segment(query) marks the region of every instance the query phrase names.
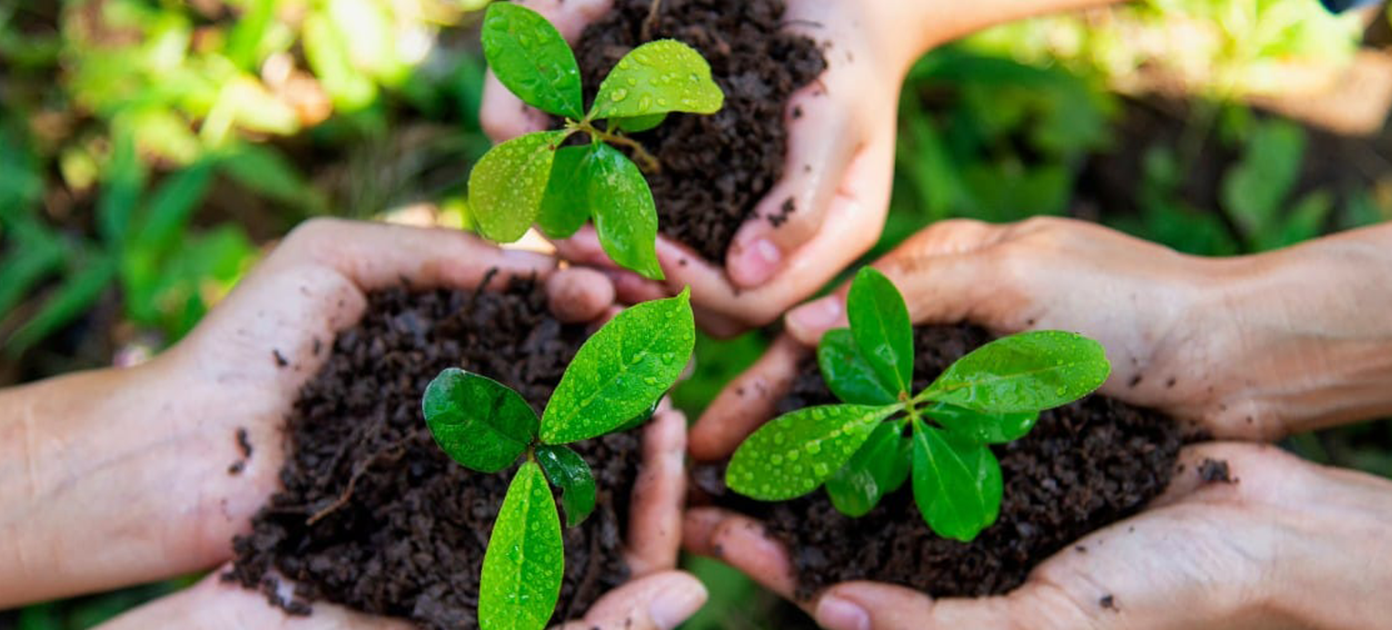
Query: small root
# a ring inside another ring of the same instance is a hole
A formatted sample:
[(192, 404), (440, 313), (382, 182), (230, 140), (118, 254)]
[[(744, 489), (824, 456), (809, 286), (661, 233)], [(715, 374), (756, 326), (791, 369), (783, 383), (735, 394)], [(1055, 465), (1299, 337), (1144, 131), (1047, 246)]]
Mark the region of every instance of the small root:
[(344, 490), (332, 503), (311, 515), (306, 521), (306, 526), (311, 526), (345, 506), (350, 500), (355, 490), (356, 484), (359, 479), (369, 468), (380, 462), (393, 462), (404, 456), (406, 443), (415, 439), (421, 434), (421, 430), (417, 429), (394, 444), (379, 451), (356, 466)]
[(656, 27), (661, 8), (662, 0), (653, 0), (648, 14), (641, 25), (640, 37), (642, 42), (647, 42), (652, 41), (652, 35), (653, 31)]

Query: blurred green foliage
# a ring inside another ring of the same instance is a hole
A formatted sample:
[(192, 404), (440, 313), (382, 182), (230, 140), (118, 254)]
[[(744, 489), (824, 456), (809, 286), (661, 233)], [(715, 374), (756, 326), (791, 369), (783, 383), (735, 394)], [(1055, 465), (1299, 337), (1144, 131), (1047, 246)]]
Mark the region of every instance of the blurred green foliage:
[[(328, 213), (365, 218), (422, 200), (435, 203), (446, 223), (468, 223), (462, 184), (470, 162), (488, 148), (477, 122), (483, 67), (469, 30), (484, 0), (70, 0), (48, 3), (0, 0), (0, 345), (9, 358), (52, 341), (87, 318), (123, 344), (152, 331), (164, 345), (185, 333), (255, 260), (258, 246), (307, 216)], [(1392, 180), (1333, 184), (1321, 164), (1340, 160), (1320, 134), (1238, 104), (1238, 98), (1277, 90), (1294, 78), (1317, 76), (1351, 58), (1360, 34), (1357, 18), (1328, 16), (1313, 0), (1149, 0), (1108, 10), (1004, 25), (929, 54), (912, 69), (899, 108), (899, 138), (892, 209), (875, 257), (927, 224), (950, 216), (1009, 222), (1037, 214), (1078, 215), (1194, 254), (1227, 255), (1272, 249), (1324, 233), (1392, 219)], [(711, 585), (712, 601), (689, 628), (790, 628), (803, 624), (735, 571), (717, 562), (693, 559), (689, 565)], [(726, 382), (756, 360), (768, 343), (769, 333), (755, 332), (732, 340), (698, 339), (695, 374), (673, 391), (674, 402), (695, 418)], [(1294, 437), (1287, 446), (1311, 459), (1392, 475), (1392, 424), (1378, 423)], [(0, 613), (0, 627), (51, 630), (87, 627), (184, 583), (166, 584)], [(1153, 90), (1198, 96), (1156, 118), (1143, 94)], [(1124, 199), (1105, 189), (1104, 166), (1120, 168)]]

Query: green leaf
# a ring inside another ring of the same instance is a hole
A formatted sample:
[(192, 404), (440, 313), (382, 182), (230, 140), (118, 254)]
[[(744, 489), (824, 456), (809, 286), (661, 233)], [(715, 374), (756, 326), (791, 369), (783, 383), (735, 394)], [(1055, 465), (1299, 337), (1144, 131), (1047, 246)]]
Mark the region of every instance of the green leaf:
[(501, 83), (525, 102), (544, 111), (577, 120), (581, 118), (583, 106), (580, 71), (572, 50), (554, 26), (537, 12), (513, 3), (495, 2), (488, 8), (482, 27), (482, 44), (488, 64)]
[(566, 527), (573, 527), (584, 521), (594, 510), (596, 498), (596, 486), (590, 466), (576, 453), (566, 446), (541, 445), (535, 449), (535, 456), (551, 482), (562, 489), (562, 502), (566, 516)]
[(1111, 371), (1104, 348), (1097, 342), (1078, 334), (1061, 331), (1033, 331), (998, 339), (982, 346), (951, 365), (919, 397), (983, 412), (1002, 413), (1036, 411), (1056, 407), (1076, 400), (1092, 392), (1102, 385)]
[(937, 402), (922, 410), (922, 413), (930, 417), (945, 428), (960, 441), (964, 441), (981, 444), (992, 444), (1005, 443), (1021, 438), (1029, 432), (1038, 420), (1039, 415), (1038, 411), (999, 413), (983, 413), (944, 403)]
[(138, 247), (159, 252), (169, 248), (184, 231), (192, 213), (202, 202), (211, 183), (212, 177), (211, 163), (197, 162), (188, 167), (170, 175), (153, 194), (148, 203), (148, 209), (136, 237)]
[(648, 422), (655, 414), (660, 400), (653, 402), (652, 406), (616, 428), (614, 432), (620, 432), (632, 430)]
[(3, 344), (12, 356), (16, 356), (83, 315), (94, 302), (109, 288), (117, 273), (117, 262), (113, 257), (103, 254), (90, 261), (64, 280), (63, 284), (51, 295), (37, 313), (19, 328)]
[(470, 174), (468, 189), (471, 210), (483, 237), (498, 242), (511, 242), (520, 238), (538, 217), (543, 196), (547, 188), (557, 148), (569, 131), (531, 133), (504, 142), (492, 148), (476, 164)]
[(610, 123), (613, 127), (626, 132), (636, 133), (650, 130), (661, 124), (667, 118), (667, 112), (629, 118), (618, 118), (610, 119)]
[(891, 281), (880, 272), (872, 267), (863, 267), (856, 275), (852, 283), (847, 300), (847, 312), (852, 334), (861, 355), (878, 376), (882, 385), (893, 393), (908, 392), (912, 384), (913, 362), (913, 332), (907, 308), (902, 297)]
[(912, 484), (915, 501), (929, 527), (943, 537), (969, 542), (982, 530), (994, 522), (998, 515), (1003, 492), (1003, 483), (998, 461), (986, 446), (962, 443), (946, 439), (943, 433), (915, 419), (913, 423)]
[(588, 194), (588, 167), (590, 163), (591, 145), (562, 147), (556, 151), (550, 177), (542, 199), (537, 224), (545, 234), (554, 239), (569, 238), (591, 217)]
[(135, 212), (148, 175), (145, 165), (139, 158), (135, 134), (129, 130), (130, 124), (117, 125), (113, 138), (113, 148), (110, 162), (107, 166), (102, 190), (97, 203), (96, 213), (99, 231), (107, 244), (122, 244), (129, 235), (132, 216)]
[(852, 404), (886, 405), (895, 403), (897, 399), (895, 393), (886, 388), (859, 350), (850, 329), (842, 328), (826, 332), (818, 346), (818, 362), (823, 379), (841, 401)]
[(848, 462), (868, 439), (877, 424), (899, 410), (901, 406), (828, 405), (800, 409), (779, 417), (757, 430), (744, 441), (731, 458), (726, 475), (727, 484), (732, 490), (759, 500), (777, 501), (795, 498), (813, 491)]
[(457, 462), (471, 469), (486, 472), (496, 472), (513, 464), (532, 442), (538, 430), (538, 420), (534, 411), (517, 392), (491, 379), (456, 368), (448, 368), (440, 373), (427, 387), (422, 404), (426, 422), (437, 444)]
[(486, 548), (479, 591), (478, 614), (480, 627), (486, 630), (537, 630), (544, 628), (552, 615), (559, 597), (564, 567), (564, 551), (559, 518), (552, 494), (541, 469), (536, 462), (528, 461), (521, 466), (509, 487)]
[(0, 260), (0, 320), (4, 317), (29, 294), (30, 289), (59, 268), (68, 257), (68, 245), (60, 238), (46, 231), (35, 230), (26, 234), (14, 233), (11, 238), (20, 245)]
[(541, 424), (541, 442), (548, 444), (564, 444), (603, 435), (626, 423), (649, 408), (674, 384), (689, 360), (694, 344), (694, 324), (688, 288), (676, 297), (646, 302), (624, 310), (587, 340), (569, 365), (544, 412)]
[(605, 144), (594, 145), (585, 175), (588, 179), (588, 198), (596, 201), (593, 205), (594, 220), (600, 242), (605, 251), (614, 262), (649, 279), (662, 280), (664, 275), (656, 256), (655, 246), (658, 224), (655, 205), (650, 189), (639, 168), (618, 150)]
[(658, 40), (637, 47), (622, 58), (602, 83), (589, 115), (591, 119), (632, 118), (670, 112), (708, 114), (716, 112), (723, 106), (724, 94), (712, 79), (709, 63), (694, 49), (676, 40)]
[(910, 440), (902, 435), (900, 423), (895, 422), (881, 422), (847, 464), (826, 480), (825, 487), (828, 496), (837, 510), (851, 517), (860, 517), (872, 510), (884, 496), (898, 489), (908, 477), (910, 466)]

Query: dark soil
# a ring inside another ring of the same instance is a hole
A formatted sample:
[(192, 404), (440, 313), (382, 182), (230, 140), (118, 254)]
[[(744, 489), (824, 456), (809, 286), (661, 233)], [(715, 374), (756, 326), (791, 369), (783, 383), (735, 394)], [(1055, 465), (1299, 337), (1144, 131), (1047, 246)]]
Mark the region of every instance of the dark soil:
[[(661, 161), (661, 173), (648, 174), (663, 233), (690, 246), (709, 261), (722, 262), (736, 230), (750, 216), (757, 204), (783, 175), (786, 146), (784, 114), (790, 95), (814, 81), (827, 65), (815, 41), (782, 30), (783, 0), (663, 0), (650, 32), (651, 39), (673, 38), (695, 47), (710, 62), (714, 79), (727, 96), (722, 110), (710, 116), (674, 114), (652, 131), (633, 135)], [(651, 0), (616, 0), (613, 12), (587, 28), (575, 50), (591, 99), (604, 77), (629, 50), (649, 40), (643, 39), (643, 24), (650, 14)], [(792, 209), (785, 209), (777, 220), (779, 224)]]
[(1201, 480), (1206, 483), (1235, 483), (1236, 480), (1231, 476), (1229, 465), (1227, 461), (1206, 458), (1201, 462), (1198, 470), (1198, 474)]
[[(929, 530), (917, 511), (907, 484), (864, 517), (855, 520), (838, 513), (822, 491), (790, 502), (763, 504), (723, 494), (722, 469), (696, 475), (702, 490), (718, 495), (716, 500), (764, 519), (770, 534), (791, 548), (800, 597), (807, 598), (824, 587), (847, 580), (867, 579), (905, 585), (939, 596), (983, 596), (1004, 593), (1021, 584), (1035, 565), (1088, 533), (1130, 515), (1163, 490), (1173, 474), (1181, 439), (1180, 427), (1168, 417), (1100, 396), (1094, 396), (1043, 414), (1029, 436), (993, 449), (1001, 462), (1005, 488), (999, 520), (970, 544), (940, 538)], [(965, 326), (935, 326), (916, 329), (916, 387), (923, 387), (953, 361), (992, 338), (983, 329)], [(836, 402), (810, 361), (779, 409), (784, 412), (811, 405)]]
[[(512, 472), (487, 475), (459, 467), (434, 444), (420, 413), (420, 398), (428, 382), (446, 367), (460, 367), (488, 375), (518, 390), (539, 412), (587, 333), (584, 326), (560, 324), (547, 313), (545, 293), (531, 281), (517, 281), (504, 293), (386, 291), (372, 296), (362, 323), (338, 336), (326, 366), (303, 390), (285, 430), (289, 456), (280, 474), (283, 487), (255, 517), (251, 534), (235, 539), (236, 562), (225, 578), (265, 591), (272, 603), (296, 613), (308, 612), (309, 601), (326, 600), (371, 613), (409, 619), (426, 628), (476, 628), (478, 581), (485, 546)], [(638, 437), (631, 432), (579, 443), (576, 449), (593, 465), (598, 485), (597, 509), (582, 526), (564, 530), (566, 565), (556, 622), (586, 610), (596, 598), (628, 577), (620, 552), (631, 487), (638, 470)], [(289, 601), (276, 595), (279, 575), (298, 585)]]

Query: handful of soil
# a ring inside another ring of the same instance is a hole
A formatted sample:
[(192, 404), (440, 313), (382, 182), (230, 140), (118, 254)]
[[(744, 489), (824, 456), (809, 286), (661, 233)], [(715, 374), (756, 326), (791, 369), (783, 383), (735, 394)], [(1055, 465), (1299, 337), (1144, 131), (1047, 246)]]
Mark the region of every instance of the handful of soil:
[[(586, 326), (559, 323), (547, 312), (545, 291), (534, 281), (515, 281), (503, 292), (437, 291), (414, 293), (399, 289), (373, 294), (361, 323), (339, 335), (324, 368), (304, 388), (286, 427), (287, 459), (280, 474), (283, 487), (254, 517), (252, 533), (235, 539), (236, 564), (224, 578), (266, 592), (271, 603), (296, 614), (309, 614), (311, 601), (324, 600), (369, 613), (408, 619), (427, 629), (476, 628), (478, 584), (485, 547), (512, 473), (484, 474), (461, 467), (436, 446), (421, 415), (421, 397), (428, 383), (445, 367), (459, 367), (489, 376), (518, 391), (540, 412), (587, 334)], [(580, 442), (574, 447), (593, 467), (598, 489), (596, 510), (582, 526), (564, 529), (565, 575), (554, 623), (577, 616), (629, 575), (621, 555), (629, 501), (641, 454), (636, 431)], [(296, 584), (292, 597), (281, 596), (281, 578)]]

